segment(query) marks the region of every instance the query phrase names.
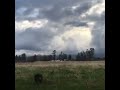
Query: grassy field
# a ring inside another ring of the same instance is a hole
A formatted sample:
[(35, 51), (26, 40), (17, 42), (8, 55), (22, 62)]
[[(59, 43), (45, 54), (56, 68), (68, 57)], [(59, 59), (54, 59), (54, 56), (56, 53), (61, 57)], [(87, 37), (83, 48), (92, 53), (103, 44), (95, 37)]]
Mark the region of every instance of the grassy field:
[[(16, 63), (15, 66), (15, 90), (105, 90), (105, 62), (103, 61), (84, 61), (86, 62), (80, 61), (71, 61), (57, 62), (45, 61), (47, 62), (42, 62), (24, 63)], [(36, 73), (40, 73), (43, 74), (44, 79), (42, 84), (38, 85), (34, 82), (34, 76)]]

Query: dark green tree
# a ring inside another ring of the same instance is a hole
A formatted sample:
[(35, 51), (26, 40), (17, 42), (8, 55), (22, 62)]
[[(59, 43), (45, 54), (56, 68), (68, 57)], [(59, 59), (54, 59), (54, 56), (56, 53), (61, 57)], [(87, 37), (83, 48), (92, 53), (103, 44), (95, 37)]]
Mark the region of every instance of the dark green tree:
[(68, 56), (68, 60), (72, 60), (72, 57), (70, 53)]
[(66, 60), (67, 58), (67, 54), (63, 54), (63, 58), (65, 59), (62, 60)]
[(21, 56), (22, 61), (25, 62), (26, 60), (26, 54), (24, 52)]
[(62, 51), (59, 55), (59, 60), (63, 60), (63, 53)]
[(53, 54), (52, 52), (53, 56), (53, 60), (57, 59), (56, 58), (56, 50), (53, 50)]
[(19, 61), (18, 60), (18, 56), (16, 54), (15, 56), (15, 62)]
[(52, 55), (50, 55), (48, 56), (49, 60), (52, 60)]
[(22, 60), (20, 54), (18, 57), (18, 61), (21, 61)]
[(80, 54), (79, 52), (76, 56), (76, 60), (79, 61), (80, 59)]
[(94, 57), (95, 49), (94, 48), (90, 48), (90, 59), (93, 59)]
[(89, 54), (89, 50), (87, 49), (85, 53), (87, 61), (89, 59), (90, 55)]
[(36, 54), (33, 56), (33, 60), (36, 61), (37, 61), (37, 55)]
[(82, 60), (86, 60), (86, 52), (82, 51)]

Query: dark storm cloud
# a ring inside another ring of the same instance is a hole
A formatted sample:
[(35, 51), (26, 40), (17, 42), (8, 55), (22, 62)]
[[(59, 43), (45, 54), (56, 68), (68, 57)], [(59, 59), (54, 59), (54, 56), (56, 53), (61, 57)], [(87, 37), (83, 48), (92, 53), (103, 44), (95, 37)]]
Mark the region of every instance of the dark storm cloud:
[(80, 5), (76, 10), (75, 8), (75, 13), (78, 13), (79, 15), (87, 11), (92, 5), (93, 4), (89, 1), (85, 2), (84, 2), (81, 4)]
[(89, 19), (95, 21), (95, 24), (92, 31), (91, 32), (92, 36), (93, 36), (91, 44), (95, 46), (96, 47), (96, 51), (97, 55), (105, 56), (105, 13), (103, 12), (100, 16), (99, 15), (97, 19), (97, 16), (96, 16)]
[(92, 40), (92, 44), (96, 46), (96, 52), (99, 54), (105, 54), (105, 24), (103, 23), (102, 22), (100, 26), (100, 22), (96, 22), (98, 23), (94, 28), (92, 32), (93, 37)]
[(84, 1), (79, 2), (81, 3), (77, 2), (80, 4), (78, 4), (79, 6), (74, 10), (72, 10), (72, 7), (73, 3), (72, 5), (68, 3), (68, 7), (67, 5), (63, 5), (67, 3), (62, 4), (62, 7), (61, 4), (57, 4), (52, 7), (52, 8), (48, 10), (44, 10), (42, 13), (44, 14), (46, 18), (50, 19), (52, 21), (58, 21), (67, 17), (72, 16), (77, 16), (77, 17), (81, 14), (88, 10), (91, 6), (92, 4), (88, 2)]
[(53, 7), (52, 9), (48, 10), (42, 12), (45, 16), (46, 17), (50, 20), (52, 21), (53, 20), (54, 21), (58, 20), (63, 17), (63, 16), (61, 12), (61, 8), (57, 7)]
[[(48, 51), (50, 46), (51, 42), (55, 36), (58, 36), (62, 34), (68, 30), (69, 29), (65, 27), (67, 26), (76, 27), (80, 27), (85, 26), (83, 27), (88, 27), (87, 23), (92, 22), (96, 23), (95, 24), (91, 30), (92, 38), (91, 46), (95, 46), (96, 48), (96, 52), (99, 54), (103, 54), (104, 56), (105, 48), (104, 44), (105, 34), (105, 25), (104, 27), (105, 21), (105, 12), (99, 15), (95, 14), (88, 15), (83, 19), (78, 17), (87, 12), (90, 8), (97, 4), (102, 2), (102, 0), (15, 0), (15, 7), (16, 21), (21, 21), (28, 20), (30, 21), (42, 19), (46, 19), (50, 22), (48, 24), (43, 27), (39, 29), (34, 29), (30, 28), (22, 32), (15, 32), (15, 46), (16, 50), (24, 50), (43, 51)], [(69, 45), (68, 45), (65, 50), (62, 51), (69, 53), (70, 52), (76, 52), (77, 50), (78, 49), (73, 49), (76, 45), (71, 46)], [(34, 11), (37, 7), (38, 11), (38, 15), (34, 17), (30, 17), (30, 14), (35, 13)], [(20, 9), (21, 8), (26, 8), (26, 10)], [(72, 8), (75, 7), (77, 8)]]
[(24, 49), (25, 50), (41, 51), (47, 50), (45, 49), (49, 47), (48, 46), (50, 42), (50, 41), (54, 36), (54, 34), (49, 32), (47, 31), (49, 30), (41, 29), (34, 29), (34, 30), (30, 28), (25, 31), (23, 32), (16, 32), (15, 36), (15, 40), (16, 50)]
[(88, 0), (15, 0), (15, 2), (16, 6), (15, 4), (16, 8), (19, 8), (25, 6), (29, 8), (31, 7), (35, 8), (33, 7), (39, 7), (37, 8), (44, 7), (53, 5), (57, 5), (63, 7), (61, 6), (73, 5), (75, 3), (86, 1)]
[[(46, 18), (52, 21), (58, 21), (65, 18), (66, 17), (68, 17), (72, 15), (75, 16), (77, 16), (83, 13), (88, 9), (91, 7), (92, 3), (90, 1), (86, 0), (27, 0), (23, 1), (23, 0), (20, 1), (16, 0), (16, 10), (17, 10), (22, 7), (26, 7), (27, 9), (23, 14), (22, 16), (18, 15), (16, 15), (19, 20), (20, 17), (20, 19), (24, 18), (23, 19), (27, 18), (28, 20), (28, 18), (24, 16), (28, 15), (34, 8), (36, 8), (40, 9), (38, 17), (35, 18)], [(80, 5), (73, 11), (71, 8), (71, 7), (77, 5), (75, 4)]]
[[(84, 18), (85, 19), (81, 18), (82, 21), (85, 21), (89, 23), (90, 22), (94, 22), (94, 25), (91, 31), (92, 37), (92, 39), (91, 46), (95, 46), (96, 51), (96, 55), (101, 56), (105, 56), (105, 11), (102, 11), (104, 12), (97, 14), (99, 13), (95, 13), (95, 10), (93, 13), (89, 15), (89, 14), (84, 17)], [(102, 2), (98, 1), (97, 4)], [(103, 8), (102, 6), (101, 8)]]
[(86, 26), (88, 25), (84, 22), (76, 21), (71, 21), (73, 22), (68, 22), (63, 25), (68, 25), (78, 27), (82, 26)]

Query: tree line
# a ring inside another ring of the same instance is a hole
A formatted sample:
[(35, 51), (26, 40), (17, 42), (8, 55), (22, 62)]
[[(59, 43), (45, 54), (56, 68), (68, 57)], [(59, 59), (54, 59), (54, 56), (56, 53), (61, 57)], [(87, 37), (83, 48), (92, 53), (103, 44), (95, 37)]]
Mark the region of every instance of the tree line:
[(51, 55), (40, 55), (26, 56), (26, 54), (24, 53), (20, 55), (15, 55), (15, 62), (27, 62), (42, 61), (49, 61), (53, 60), (56, 61), (54, 60), (67, 61), (65, 60), (72, 61), (72, 60), (79, 61), (94, 60), (95, 59), (94, 55), (95, 53), (95, 49), (94, 48), (90, 48), (88, 51), (88, 49), (85, 51), (78, 52), (77, 55), (76, 54), (74, 58), (71, 54), (67, 54), (63, 52), (59, 52), (61, 53), (57, 55), (56, 53), (58, 52), (55, 50), (54, 49)]

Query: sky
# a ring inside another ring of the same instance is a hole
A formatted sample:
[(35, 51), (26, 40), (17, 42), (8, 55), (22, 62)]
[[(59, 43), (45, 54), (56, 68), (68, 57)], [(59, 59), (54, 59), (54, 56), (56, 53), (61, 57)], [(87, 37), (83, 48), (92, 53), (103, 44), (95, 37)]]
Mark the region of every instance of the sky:
[(53, 50), (57, 50), (57, 54), (58, 53), (62, 51), (65, 53), (70, 54), (77, 54), (77, 53), (90, 48), (95, 48), (95, 53), (98, 55), (105, 55), (105, 0), (15, 0), (15, 54), (20, 55), (20, 54), (25, 53), (28, 55), (37, 54), (51, 54)]

